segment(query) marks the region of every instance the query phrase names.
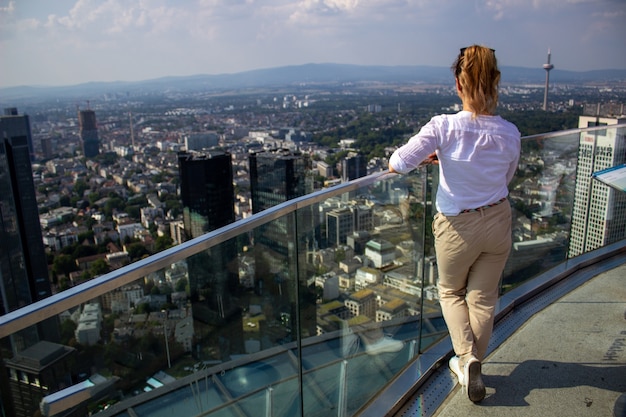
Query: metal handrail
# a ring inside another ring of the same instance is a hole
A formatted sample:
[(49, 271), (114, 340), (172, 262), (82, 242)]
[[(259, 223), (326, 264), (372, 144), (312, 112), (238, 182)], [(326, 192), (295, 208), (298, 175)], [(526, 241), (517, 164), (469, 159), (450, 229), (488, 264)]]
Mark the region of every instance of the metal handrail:
[(361, 178), (284, 202), (247, 218), (225, 226), (125, 266), (29, 305), (0, 316), (0, 339), (55, 315), (137, 280), (177, 262), (220, 244), (226, 241), (307, 206), (372, 184), (384, 178), (397, 175), (382, 171)]

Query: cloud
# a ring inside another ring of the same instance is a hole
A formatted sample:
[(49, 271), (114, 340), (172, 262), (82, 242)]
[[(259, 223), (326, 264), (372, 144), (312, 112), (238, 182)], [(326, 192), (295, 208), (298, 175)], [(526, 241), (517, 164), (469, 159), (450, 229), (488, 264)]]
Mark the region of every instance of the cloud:
[[(27, 75), (37, 83), (74, 81), (81, 77), (94, 80), (117, 79), (140, 79), (164, 75), (235, 72), (258, 68), (314, 62), (333, 62), (393, 65), (450, 65), (452, 52), (467, 43), (481, 43), (495, 46), (504, 64), (528, 66), (542, 63), (546, 49), (552, 46), (560, 68), (566, 68), (566, 49), (574, 66), (598, 66), (613, 59), (618, 67), (625, 59), (614, 52), (600, 53), (604, 46), (623, 40), (626, 3), (622, 0), (250, 0), (43, 0), (14, 1), (0, 0), (0, 61), (14, 64), (4, 72), (0, 83), (24, 83)], [(580, 46), (583, 42), (587, 51), (594, 51), (594, 58), (580, 60)]]
[(7, 6), (1, 7), (0, 8), (0, 14), (4, 15), (5, 14), (12, 14), (15, 10), (15, 1), (13, 0), (9, 2)]

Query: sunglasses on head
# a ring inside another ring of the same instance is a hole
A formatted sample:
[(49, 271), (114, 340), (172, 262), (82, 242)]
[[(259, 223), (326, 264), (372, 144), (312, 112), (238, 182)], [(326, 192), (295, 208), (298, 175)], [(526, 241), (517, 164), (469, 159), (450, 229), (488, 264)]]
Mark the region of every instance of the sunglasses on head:
[[(463, 56), (464, 56), (465, 50), (469, 48), (467, 47), (462, 47), (464, 48), (460, 48), (460, 55)], [(490, 48), (490, 50), (493, 52), (491, 53), (495, 53), (495, 49)]]

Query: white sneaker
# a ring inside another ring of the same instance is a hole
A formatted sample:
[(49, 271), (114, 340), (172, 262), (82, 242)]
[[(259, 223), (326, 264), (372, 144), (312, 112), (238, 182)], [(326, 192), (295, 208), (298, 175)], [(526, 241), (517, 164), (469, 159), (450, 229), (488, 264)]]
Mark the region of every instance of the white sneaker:
[(481, 372), (481, 362), (474, 357), (471, 357), (464, 366), (464, 380), (467, 384), (467, 391), (469, 399), (474, 402), (478, 402), (485, 398), (486, 391)]
[(464, 372), (461, 370), (460, 365), (460, 360), (458, 356), (453, 356), (449, 361), (449, 367), (451, 371), (455, 374), (458, 380), (458, 383), (462, 386), (466, 385), (465, 384)]
[(366, 353), (370, 355), (374, 355), (382, 353), (389, 353), (396, 352), (400, 351), (405, 344), (401, 341), (396, 340), (388, 336), (386, 336), (371, 344), (367, 344), (365, 347)]

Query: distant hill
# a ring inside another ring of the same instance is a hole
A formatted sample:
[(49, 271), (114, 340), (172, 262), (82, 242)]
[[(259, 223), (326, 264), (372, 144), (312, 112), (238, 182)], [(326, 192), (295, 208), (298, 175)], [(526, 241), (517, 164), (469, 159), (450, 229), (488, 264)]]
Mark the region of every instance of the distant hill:
[[(0, 101), (5, 102), (17, 99), (95, 95), (107, 93), (134, 92), (140, 91), (158, 93), (166, 90), (183, 92), (188, 91), (220, 91), (238, 89), (263, 88), (272, 88), (309, 85), (330, 86), (350, 83), (431, 84), (452, 84), (452, 75), (449, 67), (415, 66), (366, 66), (329, 63), (325, 64), (309, 64), (262, 69), (230, 74), (167, 77), (135, 82), (93, 82), (69, 86), (52, 87), (38, 86), (23, 86), (0, 89)], [(551, 83), (598, 83), (616, 81), (626, 81), (626, 70), (603, 70), (578, 72), (555, 69), (550, 72)], [(502, 67), (502, 84), (542, 84), (545, 79), (545, 73), (542, 68)]]

